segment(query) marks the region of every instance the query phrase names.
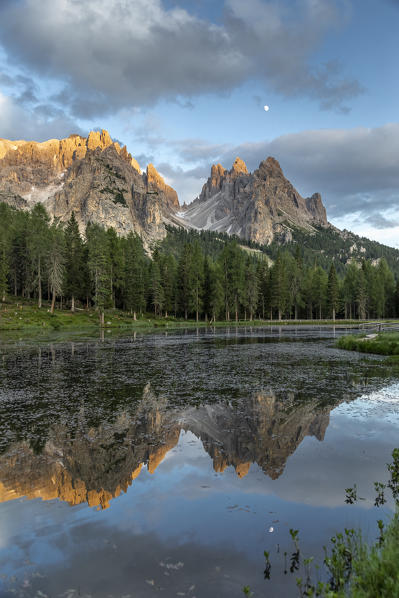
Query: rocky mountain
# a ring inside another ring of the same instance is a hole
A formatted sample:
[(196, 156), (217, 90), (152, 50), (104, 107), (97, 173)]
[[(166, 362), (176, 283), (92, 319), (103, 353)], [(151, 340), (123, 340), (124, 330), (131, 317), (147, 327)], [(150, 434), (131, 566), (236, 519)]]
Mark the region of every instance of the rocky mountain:
[(83, 232), (89, 221), (108, 227), (114, 227), (120, 235), (131, 231), (140, 234), (146, 244), (165, 235), (165, 223), (170, 224), (174, 223), (174, 213), (180, 207), (175, 190), (168, 186), (152, 164), (142, 173), (137, 162), (125, 148), (113, 141), (107, 131), (92, 131), (87, 138), (75, 135), (59, 140), (54, 139), (41, 143), (30, 141), (10, 141), (0, 138), (0, 200), (20, 209), (28, 209), (38, 202), (43, 203), (52, 218), (68, 221), (73, 211)]
[(219, 164), (212, 166), (211, 175), (198, 198), (181, 212), (176, 191), (169, 186), (151, 163), (142, 174), (138, 163), (124, 147), (113, 141), (107, 131), (91, 131), (87, 138), (75, 134), (62, 140), (52, 139), (44, 142), (0, 140), (0, 199), (19, 209), (29, 209), (37, 202), (43, 203), (52, 218), (67, 221), (74, 211), (82, 233), (89, 221), (113, 228), (122, 236), (132, 231), (139, 234), (148, 248), (151, 241), (161, 239), (166, 235), (165, 224), (189, 228), (204, 229), (235, 234), (247, 240), (265, 244), (271, 243), (276, 234), (290, 239), (290, 224), (312, 233), (314, 224), (327, 225), (326, 214), (320, 195), (316, 194), (309, 198), (303, 198), (285, 177), (277, 161), (269, 157), (251, 174), (242, 160), (237, 158), (229, 172)]
[(267, 250), (273, 260), (276, 244), (298, 244), (328, 261), (338, 256), (343, 265), (365, 258), (375, 260), (386, 257), (391, 268), (399, 273), (399, 252), (345, 231), (340, 231), (328, 223), (326, 212), (319, 193), (305, 199), (285, 177), (277, 160), (271, 157), (266, 158), (253, 173), (249, 172), (243, 160), (237, 158), (229, 171), (220, 164), (212, 165), (211, 173), (200, 194), (191, 204), (180, 207), (176, 191), (167, 184), (151, 163), (144, 172), (125, 146), (113, 141), (108, 132), (91, 131), (88, 136), (72, 135), (65, 139), (52, 139), (44, 142), (0, 140), (0, 200), (19, 209), (30, 209), (38, 202), (43, 203), (52, 218), (66, 222), (74, 211), (82, 233), (89, 222), (113, 228), (122, 236), (132, 231), (140, 235), (148, 251), (153, 241), (164, 239), (170, 226), (236, 235), (246, 241), (268, 246)]
[(312, 234), (315, 225), (328, 226), (326, 213), (320, 194), (316, 193), (308, 198), (303, 198), (285, 177), (279, 164), (274, 158), (270, 157), (260, 163), (259, 168), (250, 174), (245, 164), (240, 158), (236, 158), (231, 170), (225, 170), (221, 164), (212, 165), (211, 175), (203, 187), (200, 195), (181, 215), (187, 225), (195, 228), (234, 234), (244, 239), (262, 244), (269, 244), (277, 234), (284, 240), (291, 240), (290, 225)]

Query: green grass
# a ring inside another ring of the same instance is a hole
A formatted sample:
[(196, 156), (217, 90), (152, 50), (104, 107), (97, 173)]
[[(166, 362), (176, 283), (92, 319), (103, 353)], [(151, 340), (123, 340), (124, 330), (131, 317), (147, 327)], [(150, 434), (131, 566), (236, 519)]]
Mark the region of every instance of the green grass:
[(399, 333), (393, 332), (383, 332), (378, 334), (375, 338), (367, 339), (365, 335), (350, 335), (341, 337), (336, 344), (338, 348), (365, 353), (371, 353), (389, 356), (393, 356), (396, 362), (396, 356), (399, 356)]
[[(65, 331), (99, 329), (99, 319), (98, 314), (93, 308), (85, 309), (78, 309), (73, 313), (69, 310), (56, 309), (54, 314), (50, 314), (50, 303), (44, 303), (42, 309), (38, 308), (36, 302), (32, 300), (26, 300), (22, 302), (16, 298), (10, 298), (4, 303), (0, 303), (0, 331), (48, 331), (61, 330)], [(105, 312), (105, 329), (141, 329), (203, 327), (209, 326), (209, 322), (182, 319), (171, 316), (167, 317), (156, 317), (152, 314), (144, 314), (135, 321), (132, 315), (125, 311), (114, 309), (110, 309)], [(360, 322), (356, 320), (335, 320), (283, 320), (279, 321), (261, 320), (239, 320), (238, 322), (232, 321), (219, 321), (212, 323), (212, 327), (244, 326), (285, 326), (290, 325), (357, 326)]]

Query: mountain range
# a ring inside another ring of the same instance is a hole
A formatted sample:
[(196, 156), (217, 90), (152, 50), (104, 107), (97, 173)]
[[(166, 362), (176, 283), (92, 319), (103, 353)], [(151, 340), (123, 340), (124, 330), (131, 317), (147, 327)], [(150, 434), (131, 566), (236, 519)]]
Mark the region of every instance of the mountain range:
[(113, 140), (106, 130), (90, 132), (88, 136), (72, 135), (62, 140), (52, 139), (44, 142), (0, 140), (0, 200), (16, 208), (28, 210), (38, 202), (42, 202), (51, 217), (66, 223), (73, 211), (83, 235), (88, 222), (114, 228), (121, 236), (135, 231), (142, 239), (145, 247), (149, 252), (153, 243), (164, 238), (171, 226), (239, 236), (244, 242), (270, 248), (275, 243), (281, 244), (298, 243), (314, 246), (319, 253), (324, 251), (324, 239), (328, 238), (329, 258), (339, 253), (339, 259), (344, 263), (365, 257), (373, 260), (387, 253), (393, 269), (399, 264), (399, 251), (359, 237), (347, 231), (340, 231), (328, 222), (326, 211), (319, 192), (305, 199), (286, 178), (277, 160), (271, 156), (265, 159), (254, 172), (249, 173), (244, 161), (237, 157), (229, 171), (220, 164), (212, 165), (210, 175), (198, 197), (188, 205), (180, 205), (176, 191), (168, 185), (153, 165), (148, 163), (144, 171), (124, 146)]

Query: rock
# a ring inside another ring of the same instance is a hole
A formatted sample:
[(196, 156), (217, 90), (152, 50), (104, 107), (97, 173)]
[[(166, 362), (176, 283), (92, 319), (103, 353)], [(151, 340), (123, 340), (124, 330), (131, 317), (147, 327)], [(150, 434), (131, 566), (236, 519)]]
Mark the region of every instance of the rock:
[(121, 236), (134, 231), (141, 236), (147, 249), (151, 241), (161, 239), (166, 235), (165, 222), (169, 223), (179, 205), (177, 194), (173, 188), (166, 184), (153, 165), (149, 165), (145, 174), (141, 174), (140, 166), (127, 150), (126, 146), (120, 147), (119, 143), (114, 142), (106, 130), (90, 132), (87, 138), (77, 135), (72, 135), (65, 139), (42, 142), (0, 140), (0, 200), (20, 209), (29, 209), (38, 202), (43, 203), (52, 218), (58, 218), (63, 222), (68, 221), (73, 211), (83, 235), (88, 222), (97, 223), (105, 227), (113, 227)]
[(230, 233), (261, 244), (269, 244), (276, 236), (280, 239), (289, 240), (291, 236), (290, 226), (300, 227), (309, 232), (314, 230), (313, 225), (328, 226), (326, 212), (319, 194), (315, 194), (309, 198), (303, 198), (285, 177), (278, 161), (272, 156), (261, 162), (255, 173), (249, 173), (245, 164), (240, 158), (236, 159), (230, 171), (226, 171), (220, 164), (211, 166), (211, 175), (205, 184), (199, 197), (188, 206), (184, 214), (184, 222), (197, 228)]

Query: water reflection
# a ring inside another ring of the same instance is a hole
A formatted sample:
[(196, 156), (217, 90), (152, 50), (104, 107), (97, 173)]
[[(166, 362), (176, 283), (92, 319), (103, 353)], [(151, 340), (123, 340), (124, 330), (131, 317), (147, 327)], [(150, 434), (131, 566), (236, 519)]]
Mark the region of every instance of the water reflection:
[(336, 529), (359, 524), (370, 530), (377, 517), (367, 500), (352, 509), (344, 505), (344, 488), (356, 482), (366, 495), (371, 482), (380, 478), (397, 437), (398, 411), (394, 403), (398, 390), (392, 384), (389, 396), (378, 392), (396, 378), (380, 357), (366, 358), (334, 349), (333, 338), (340, 330), (234, 329), (227, 331), (213, 330), (143, 336), (86, 341), (0, 344), (0, 568), (5, 577), (0, 577), (0, 596), (42, 596), (148, 597), (161, 590), (164, 596), (241, 596), (243, 585), (248, 583), (257, 595), (288, 596), (286, 577), (275, 574), (267, 589), (263, 581), (264, 549), (270, 550), (278, 562), (277, 546), (286, 546), (289, 527), (302, 530), (307, 554), (315, 554)]
[(211, 458), (215, 472), (222, 472), (229, 466), (233, 466), (239, 478), (244, 477), (249, 471), (251, 464), (256, 463), (271, 479), (276, 479), (282, 474), (288, 457), (293, 454), (306, 435), (322, 440), (329, 422), (329, 408), (291, 393), (278, 396), (271, 390), (254, 394), (245, 401), (227, 402), (185, 407), (170, 407), (166, 399), (155, 395), (149, 382), (143, 389), (141, 401), (137, 403), (134, 415), (124, 411), (119, 412), (113, 421), (92, 428), (88, 423), (83, 408), (79, 413), (72, 430), (66, 422), (50, 427), (44, 446), (37, 452), (25, 441), (13, 444), (0, 458), (0, 502), (22, 497), (50, 500), (58, 498), (72, 505), (84, 503), (103, 509), (109, 507), (111, 500), (124, 492), (139, 475), (144, 465), (152, 475), (168, 453), (177, 445), (181, 431), (193, 433), (201, 441), (205, 450)]

